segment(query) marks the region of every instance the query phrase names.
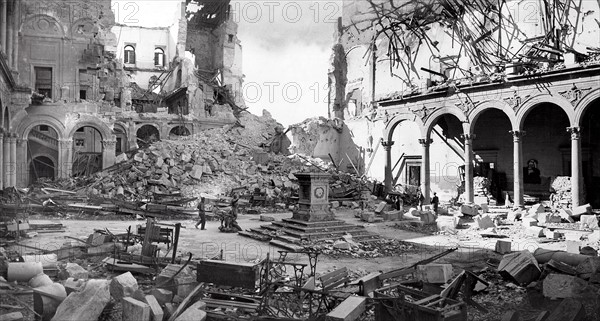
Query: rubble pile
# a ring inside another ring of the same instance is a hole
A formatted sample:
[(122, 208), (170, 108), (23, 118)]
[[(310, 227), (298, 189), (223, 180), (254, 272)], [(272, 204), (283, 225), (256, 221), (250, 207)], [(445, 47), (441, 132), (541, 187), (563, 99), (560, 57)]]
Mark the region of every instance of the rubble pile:
[(552, 202), (553, 206), (558, 207), (564, 206), (568, 206), (571, 202), (572, 198), (571, 191), (571, 176), (558, 176), (551, 182), (551, 188), (554, 192), (551, 194), (550, 198)]
[(334, 257), (374, 258), (392, 256), (399, 256), (416, 250), (414, 244), (392, 239), (385, 239), (381, 238), (367, 242), (355, 242), (351, 240), (327, 240), (315, 244), (314, 242), (309, 245), (305, 246), (305, 249), (311, 251), (316, 251)]

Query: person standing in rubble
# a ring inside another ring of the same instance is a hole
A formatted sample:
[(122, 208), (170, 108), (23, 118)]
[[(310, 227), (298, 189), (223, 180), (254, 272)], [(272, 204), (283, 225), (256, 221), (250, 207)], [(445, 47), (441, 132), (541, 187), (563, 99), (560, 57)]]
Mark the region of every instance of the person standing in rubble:
[(425, 198), (423, 194), (420, 189), (418, 189), (417, 194), (418, 206), (420, 211), (424, 210), (423, 209), (423, 206)]
[(205, 202), (205, 198), (201, 197), (199, 202), (197, 208), (199, 211), (199, 221), (195, 224), (195, 228), (198, 229), (198, 225), (201, 225), (201, 230), (206, 230), (205, 228), (206, 218), (206, 214), (208, 205)]
[(432, 197), (431, 204), (432, 204), (434, 213), (437, 215), (438, 213), (439, 198), (437, 197), (437, 193), (434, 192), (433, 195), (433, 199)]
[(237, 220), (238, 216), (239, 198), (239, 197), (238, 193), (234, 193), (233, 196), (231, 203), (232, 211), (232, 213), (234, 220)]

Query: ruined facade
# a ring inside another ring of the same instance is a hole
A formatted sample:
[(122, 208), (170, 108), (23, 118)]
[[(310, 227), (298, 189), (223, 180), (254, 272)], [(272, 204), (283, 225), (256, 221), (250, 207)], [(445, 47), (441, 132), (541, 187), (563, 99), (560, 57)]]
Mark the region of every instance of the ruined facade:
[[(587, 202), (600, 207), (600, 163), (600, 146), (597, 138), (600, 133), (600, 67), (599, 50), (600, 28), (592, 16), (600, 12), (597, 2), (562, 1), (551, 4), (539, 1), (511, 1), (466, 3), (422, 0), (409, 2), (397, 1), (345, 1), (339, 26), (339, 39), (333, 47), (330, 72), (330, 113), (345, 123), (330, 148), (337, 162), (353, 160), (358, 170), (384, 182), (388, 191), (396, 185), (422, 189), (427, 199), (435, 191), (446, 201), (463, 193), (464, 201), (473, 202), (476, 194), (473, 183), (477, 176), (491, 180), (491, 196), (501, 202), (508, 193), (517, 206), (523, 205), (525, 195), (549, 198), (551, 181), (558, 176), (571, 176), (571, 206)], [(318, 149), (309, 150), (315, 156), (324, 157)]]
[[(201, 41), (190, 45), (186, 4), (182, 3), (172, 26), (164, 28), (147, 28), (116, 25), (110, 1), (56, 1), (10, 0), (1, 2), (1, 72), (0, 93), (2, 140), (2, 151), (0, 161), (2, 171), (0, 187), (25, 186), (41, 178), (55, 179), (89, 174), (114, 164), (122, 152), (171, 135), (189, 135), (206, 128), (218, 127), (235, 122), (234, 109), (244, 107), (243, 102), (221, 99), (235, 96), (232, 89), (242, 82), (241, 65), (233, 67), (236, 54), (241, 56), (241, 48), (235, 34), (236, 26), (232, 19), (222, 19), (207, 27), (222, 35), (221, 45), (233, 34), (234, 44), (228, 46), (232, 50), (210, 48), (210, 53), (205, 53)], [(215, 56), (211, 66), (199, 66), (196, 54)]]

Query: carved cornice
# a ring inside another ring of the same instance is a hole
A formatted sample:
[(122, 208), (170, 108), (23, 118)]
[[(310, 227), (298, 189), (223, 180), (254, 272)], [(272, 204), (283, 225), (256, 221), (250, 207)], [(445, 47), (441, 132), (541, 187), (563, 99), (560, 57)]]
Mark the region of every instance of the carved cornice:
[(59, 147), (63, 149), (70, 148), (72, 146), (73, 142), (73, 140), (71, 139), (59, 139), (58, 141)]
[(572, 87), (568, 90), (560, 92), (558, 93), (566, 99), (575, 107), (578, 102), (585, 94), (586, 93), (592, 89), (591, 87), (585, 88), (578, 88), (574, 83)]

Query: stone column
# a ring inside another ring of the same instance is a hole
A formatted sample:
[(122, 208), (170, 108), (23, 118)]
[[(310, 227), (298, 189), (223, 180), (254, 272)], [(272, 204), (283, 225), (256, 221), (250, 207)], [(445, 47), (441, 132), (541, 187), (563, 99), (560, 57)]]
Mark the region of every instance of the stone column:
[(11, 186), (17, 186), (16, 182), (17, 180), (17, 135), (13, 133), (14, 134), (11, 134), (10, 144), (11, 172), (11, 181), (10, 179)]
[(115, 148), (116, 146), (116, 139), (113, 138), (112, 140), (103, 140), (102, 143), (103, 148), (102, 153), (102, 169), (107, 168), (115, 164), (116, 158)]
[(523, 187), (523, 171), (522, 148), (521, 139), (526, 133), (522, 131), (509, 131), (513, 136), (513, 162), (514, 198), (514, 207), (523, 207), (523, 196), (524, 192)]
[(572, 196), (572, 206), (575, 207), (580, 205), (581, 195), (581, 150), (580, 131), (580, 127), (568, 127), (567, 130), (571, 135), (571, 180), (572, 188), (571, 186)]
[(7, 0), (0, 0), (0, 44), (2, 48), (2, 51), (6, 52), (7, 40)]
[(3, 187), (10, 187), (9, 167), (11, 161), (10, 158), (10, 144), (9, 140), (10, 138), (8, 133), (4, 133), (3, 148), (4, 160), (3, 164), (2, 173), (4, 185)]
[(67, 167), (68, 169), (68, 163), (72, 161), (68, 157), (68, 152), (72, 145), (72, 141), (63, 139), (58, 139), (58, 155), (57, 160), (58, 164), (57, 165), (58, 169), (57, 178), (69, 178)]
[(391, 152), (391, 148), (395, 142), (391, 141), (381, 141), (381, 143), (384, 148), (384, 150), (386, 154), (386, 159), (384, 171), (384, 183), (386, 192), (390, 192), (392, 189), (392, 167)]
[[(12, 22), (14, 18), (12, 6), (10, 6), (11, 2), (10, 0), (6, 0), (7, 12), (6, 29), (7, 27), (6, 45), (4, 46), (5, 52), (6, 56), (7, 54), (8, 65), (12, 67), (12, 53), (13, 31), (13, 22)], [(9, 9), (7, 8), (12, 7)]]
[(28, 183), (29, 179), (29, 165), (27, 157), (28, 153), (27, 154), (28, 140), (26, 139), (20, 139), (16, 133), (14, 133), (16, 142), (15, 144), (16, 148), (16, 152), (15, 175), (15, 186), (22, 187), (26, 187)]
[(64, 151), (65, 159), (64, 157), (63, 170), (63, 174), (65, 178), (66, 178), (70, 177), (72, 173), (73, 159), (73, 139), (67, 139), (63, 141)]
[(464, 140), (464, 151), (465, 173), (465, 188), (466, 200), (469, 204), (474, 202), (474, 185), (473, 162), (473, 153), (472, 142), (475, 137), (475, 134), (463, 134), (462, 137)]
[(3, 148), (4, 140), (4, 134), (2, 128), (0, 128), (0, 189), (4, 189), (4, 152)]
[(423, 146), (422, 154), (421, 177), (421, 190), (424, 197), (424, 203), (429, 205), (430, 201), (431, 180), (430, 175), (430, 146), (434, 141), (431, 139), (419, 139), (419, 143)]
[(12, 56), (13, 58), (11, 67), (12, 66), (13, 70), (18, 70), (18, 60), (19, 54), (18, 56), (19, 43), (18, 38), (20, 18), (20, 12), (19, 8), (20, 2), (19, 0), (14, 0), (13, 5), (13, 41)]

